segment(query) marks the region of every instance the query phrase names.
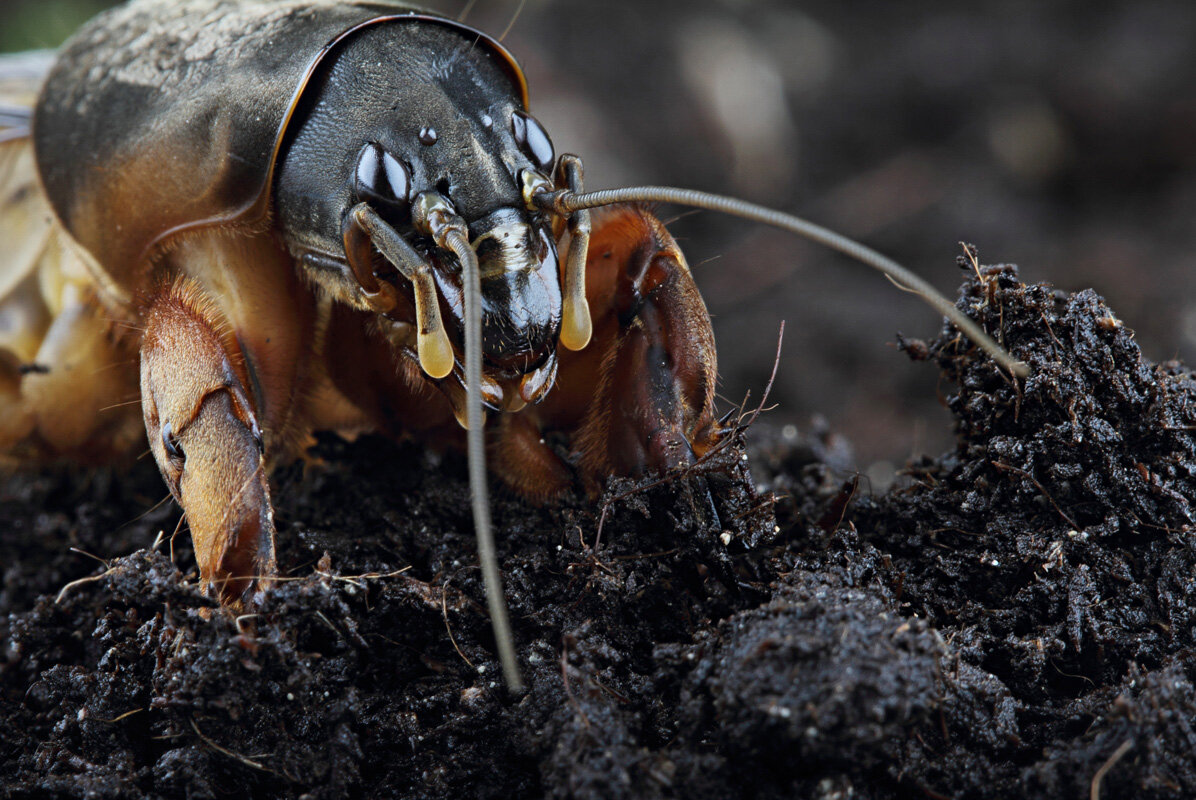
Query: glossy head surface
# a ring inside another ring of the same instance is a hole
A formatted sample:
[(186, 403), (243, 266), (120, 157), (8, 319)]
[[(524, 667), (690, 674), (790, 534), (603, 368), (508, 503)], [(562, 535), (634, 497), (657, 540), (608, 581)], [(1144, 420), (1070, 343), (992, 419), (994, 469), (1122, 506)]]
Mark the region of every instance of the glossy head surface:
[[(459, 265), (412, 226), (411, 204), (420, 194), (433, 193), (445, 198), (466, 223), (483, 275), (484, 353), (488, 372), (498, 380), (520, 376), (544, 363), (554, 351), (560, 318), (560, 292), (555, 247), (547, 220), (540, 213), (527, 210), (523, 188), (528, 175), (549, 175), (554, 154), (546, 132), (523, 110), (521, 89), (511, 78), (508, 65), (492, 49), (451, 27), (433, 24), (394, 23), (366, 28), (349, 39), (316, 78), (298, 112), (279, 164), (275, 186), (276, 223), (293, 254), (310, 266), (317, 280), (342, 284), (353, 276), (345, 250), (345, 213), (360, 201), (368, 203), (432, 265), (449, 334), (459, 355), (463, 308)], [(373, 271), (409, 296), (410, 288), (392, 266), (373, 253)]]

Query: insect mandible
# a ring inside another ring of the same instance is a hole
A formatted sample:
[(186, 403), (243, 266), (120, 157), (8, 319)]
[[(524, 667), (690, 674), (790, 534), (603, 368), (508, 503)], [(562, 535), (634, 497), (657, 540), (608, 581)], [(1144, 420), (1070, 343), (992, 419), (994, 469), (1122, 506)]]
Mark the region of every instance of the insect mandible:
[[(141, 437), (127, 415), (99, 413), (137, 388), (150, 450), (189, 523), (203, 588), (229, 605), (242, 606), (277, 575), (268, 467), (303, 454), (313, 430), (376, 430), (452, 441), (466, 428), (475, 524), (492, 617), (508, 684), (518, 685), (488, 521), (484, 432), (491, 443), (490, 471), (518, 493), (543, 501), (578, 481), (592, 489), (610, 475), (634, 476), (686, 466), (725, 435), (714, 411), (715, 353), (709, 318), (679, 247), (643, 202), (676, 203), (728, 212), (818, 239), (878, 267), (919, 292), (1012, 370), (1018, 366), (923, 281), (871, 251), (793, 217), (727, 198), (654, 186), (584, 194), (580, 158), (555, 153), (548, 133), (530, 113), (526, 81), (515, 59), (498, 41), (457, 21), (391, 3), (312, 0), (136, 0), (97, 17), (66, 44), (44, 76), (37, 66), (0, 85), (0, 227), (10, 248), (0, 269), (0, 452), (24, 461), (55, 457), (97, 460), (137, 447)], [(566, 458), (545, 444), (546, 431), (563, 431), (570, 442)]]

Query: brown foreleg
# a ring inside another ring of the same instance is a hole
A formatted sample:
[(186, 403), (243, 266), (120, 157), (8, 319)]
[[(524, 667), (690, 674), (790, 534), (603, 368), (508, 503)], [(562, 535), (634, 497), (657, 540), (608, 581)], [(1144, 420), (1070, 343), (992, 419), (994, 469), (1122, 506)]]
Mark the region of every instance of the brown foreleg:
[(547, 498), (568, 487), (570, 469), (541, 442), (541, 432), (558, 428), (572, 432), (570, 445), (580, 478), (589, 492), (599, 491), (607, 475), (637, 476), (690, 464), (717, 442), (721, 430), (713, 414), (717, 368), (713, 335), (707, 311), (679, 248), (662, 224), (647, 210), (634, 206), (619, 206), (594, 213), (585, 289), (595, 332), (589, 346), (576, 354), (562, 349), (558, 385), (541, 406), (513, 415), (504, 415), (496, 448), (495, 469), (512, 487), (532, 497)]
[(147, 308), (141, 355), (142, 409), (151, 450), (171, 491), (184, 510), (190, 527), (203, 588), (229, 603), (238, 602), (275, 572), (273, 515), (270, 503), (261, 430), (250, 394), (246, 390), (248, 379), (239, 345), (220, 312), (193, 280), (181, 279), (158, 293)]

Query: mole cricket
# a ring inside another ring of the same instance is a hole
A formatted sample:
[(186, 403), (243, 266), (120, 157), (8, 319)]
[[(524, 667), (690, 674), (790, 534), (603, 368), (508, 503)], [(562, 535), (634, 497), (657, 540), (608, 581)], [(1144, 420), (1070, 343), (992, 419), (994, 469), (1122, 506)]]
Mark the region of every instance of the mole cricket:
[[(652, 209), (664, 203), (722, 211), (815, 239), (865, 262), (921, 295), (1013, 374), (1025, 371), (925, 281), (863, 246), (792, 216), (731, 198), (661, 186), (586, 192), (581, 157), (555, 152), (550, 133), (533, 117), (528, 83), (515, 57), (498, 39), (451, 18), (391, 3), (313, 0), (134, 0), (89, 22), (57, 52), (0, 60), (0, 229), (7, 251), (0, 265), (0, 453), (19, 465), (60, 458), (96, 463), (148, 445), (167, 485), (187, 517), (204, 591), (241, 610), (277, 576), (269, 468), (303, 455), (315, 430), (374, 431), (466, 447), (475, 523), (489, 606), (509, 687), (519, 687), (490, 529), (486, 470), (517, 493), (541, 502), (578, 483), (593, 492), (611, 475), (638, 477), (684, 468), (702, 457), (729, 432), (715, 411), (716, 359), (710, 319), (681, 250)], [(567, 436), (565, 457), (544, 443), (549, 431)]]

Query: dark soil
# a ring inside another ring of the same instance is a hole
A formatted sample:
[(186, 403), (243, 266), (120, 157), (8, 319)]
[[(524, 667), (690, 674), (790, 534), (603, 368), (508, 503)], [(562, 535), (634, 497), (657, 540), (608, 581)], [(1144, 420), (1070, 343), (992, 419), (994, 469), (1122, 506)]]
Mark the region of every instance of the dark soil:
[(500, 553), (527, 692), (512, 698), (501, 686), (477, 568), (461, 458), (373, 439), (321, 442), (323, 464), (278, 475), (279, 562), (286, 575), (256, 614), (237, 619), (197, 594), (182, 534), (170, 549), (177, 512), (167, 505), (143, 514), (164, 491), (150, 463), (129, 474), (40, 475), (9, 479), (0, 488), (1, 619), (5, 652), (0, 671), (0, 787), (12, 797), (862, 797), (1168, 797), (1196, 795), (1196, 612), (1190, 527), (1196, 493), (1195, 382), (1184, 366), (1146, 362), (1128, 330), (1096, 294), (1020, 285), (1014, 267), (984, 268), (966, 286), (960, 304), (1035, 369), (1029, 380), (1014, 384), (950, 329), (933, 342), (902, 342), (913, 358), (937, 362), (959, 435), (954, 451), (910, 465), (907, 485), (876, 497), (848, 471), (843, 440), (824, 430), (804, 438), (757, 424), (744, 447), (727, 447), (696, 473), (646, 488), (615, 481), (602, 504), (579, 498), (542, 510), (506, 496), (495, 500)]

